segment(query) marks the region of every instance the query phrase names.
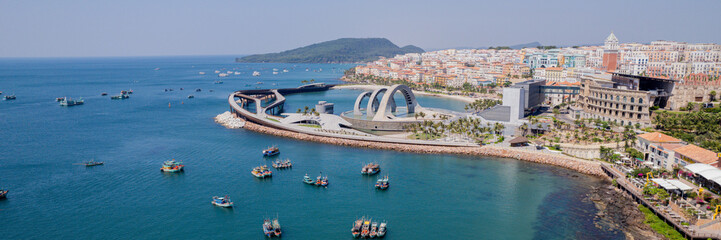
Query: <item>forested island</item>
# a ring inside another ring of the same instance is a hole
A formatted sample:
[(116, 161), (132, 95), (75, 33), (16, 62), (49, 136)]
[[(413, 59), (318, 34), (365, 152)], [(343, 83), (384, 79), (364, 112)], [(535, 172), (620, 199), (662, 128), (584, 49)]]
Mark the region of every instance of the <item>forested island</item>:
[(411, 45), (399, 47), (387, 39), (383, 38), (342, 38), (337, 40), (327, 41), (277, 53), (259, 54), (251, 55), (240, 58), (236, 58), (236, 62), (273, 63), (356, 63), (376, 60), (379, 56), (388, 57), (393, 57), (398, 54), (415, 53), (423, 53), (424, 49)]

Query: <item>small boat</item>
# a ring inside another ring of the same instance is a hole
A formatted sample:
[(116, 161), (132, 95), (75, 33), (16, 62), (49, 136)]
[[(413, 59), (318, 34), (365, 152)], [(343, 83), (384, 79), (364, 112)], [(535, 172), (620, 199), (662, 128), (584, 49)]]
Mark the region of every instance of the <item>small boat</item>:
[(209, 92), (213, 92), (215, 91), (211, 89), (210, 91), (209, 89)]
[(213, 201), (211, 203), (216, 206), (227, 208), (231, 208), (233, 207), (233, 203), (231, 199), (226, 195), (227, 196), (221, 197), (214, 196), (213, 199)]
[(84, 104), (84, 99), (83, 101), (81, 97), (79, 100), (74, 100), (70, 98), (66, 97), (65, 97), (61, 99), (60, 104), (62, 106), (71, 106), (80, 105)]
[(160, 170), (163, 172), (170, 172), (172, 173), (179, 172), (183, 171), (184, 167), (184, 165), (182, 165), (182, 162), (177, 162), (173, 159), (174, 160), (167, 161), (166, 160)]
[(361, 173), (361, 174), (368, 175), (373, 175), (378, 173), (379, 171), (380, 173), (380, 168), (379, 164), (373, 163), (369, 163), (362, 168)]
[(387, 222), (383, 221), (385, 222), (380, 223), (380, 225), (378, 229), (377, 236), (377, 237), (381, 238), (385, 236), (387, 229)]
[(369, 235), (370, 231), (370, 227), (371, 223), (369, 218), (368, 220), (364, 220), (363, 223), (361, 230), (360, 236), (363, 238), (367, 238)]
[(133, 94), (133, 90), (131, 89), (127, 91), (127, 94)]
[(265, 236), (267, 237), (271, 237), (275, 235), (271, 220), (269, 219), (265, 219), (263, 225), (263, 231)]
[(283, 69), (283, 72), (286, 73), (289, 71), (287, 69)]
[(188, 98), (189, 99), (191, 99), (195, 97), (193, 95), (189, 95)]
[(0, 199), (6, 199), (7, 197), (7, 193), (10, 191), (8, 190), (0, 189)]
[(7, 100), (15, 100), (16, 98), (16, 97), (13, 93), (12, 95), (8, 95), (4, 96), (4, 99)]
[(264, 83), (262, 82), (256, 82), (256, 85), (260, 85)]
[(309, 68), (306, 68), (305, 70), (306, 72), (309, 71)]
[(252, 76), (260, 76), (260, 72), (256, 71), (255, 70), (252, 74)]
[(314, 185), (315, 183), (315, 181), (306, 174), (304, 177), (303, 182), (310, 185)]
[(181, 91), (185, 89), (184, 88), (180, 88)]
[(266, 157), (278, 155), (280, 152), (279, 153), (279, 148), (275, 146), (273, 146), (268, 148), (264, 150), (263, 151), (263, 156), (267, 156)]
[(281, 237), (282, 232), (281, 231), (281, 227), (277, 218), (276, 218), (272, 220), (272, 224), (274, 235), (274, 236), (279, 237)]
[(127, 94), (129, 93), (125, 90), (121, 90), (120, 94), (122, 95), (123, 94)]
[(207, 73), (203, 72), (199, 72), (199, 75), (205, 75)]
[[(100, 96), (106, 96), (109, 94), (105, 92), (104, 92), (100, 94), (102, 95)], [(167, 92), (167, 89), (166, 90)]]
[(371, 225), (371, 229), (369, 235), (370, 238), (375, 238), (377, 235), (378, 228), (378, 224), (377, 222), (373, 222)]
[(222, 73), (218, 74), (218, 77), (226, 77), (229, 75), (226, 73)]
[(57, 99), (56, 97), (56, 102), (59, 102), (63, 100), (65, 98), (63, 97), (58, 97)]
[(266, 165), (262, 165), (264, 166), (259, 166), (254, 168), (251, 172), (252, 175), (258, 178), (261, 178), (272, 177), (272, 171), (269, 170)]
[(357, 219), (354, 223), (352, 228), (351, 231), (354, 238), (358, 238), (360, 234), (361, 229), (363, 222), (364, 219), (362, 217), (361, 219)]
[(278, 74), (278, 72), (274, 72), (271, 74), (276, 75)]
[(388, 176), (384, 176), (386, 177), (380, 178), (378, 179), (376, 184), (375, 187), (382, 190), (386, 190), (389, 187)]
[(283, 161), (277, 160), (271, 165), (275, 168), (278, 169), (292, 168), (292, 164), (290, 160), (288, 159), (287, 159)]
[(194, 91), (198, 92), (201, 92), (203, 90), (199, 88)]
[(316, 179), (315, 184), (317, 186), (327, 187), (328, 185), (328, 180), (326, 175), (326, 177), (322, 177), (320, 174)]
[(92, 160), (90, 161), (84, 162), (81, 164), (87, 166), (85, 167), (90, 167), (95, 166), (102, 165), (105, 163), (103, 162), (97, 162)]
[(223, 81), (217, 80), (219, 81), (215, 81), (214, 84), (223, 84)]

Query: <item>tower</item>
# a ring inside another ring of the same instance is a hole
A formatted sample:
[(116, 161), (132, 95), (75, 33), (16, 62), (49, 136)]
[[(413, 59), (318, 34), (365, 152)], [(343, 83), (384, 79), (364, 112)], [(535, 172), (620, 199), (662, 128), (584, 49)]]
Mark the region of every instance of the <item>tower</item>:
[(619, 42), (615, 35), (611, 31), (611, 33), (606, 39), (604, 43), (604, 49), (602, 65), (603, 70), (609, 72), (613, 72), (616, 70), (618, 57)]

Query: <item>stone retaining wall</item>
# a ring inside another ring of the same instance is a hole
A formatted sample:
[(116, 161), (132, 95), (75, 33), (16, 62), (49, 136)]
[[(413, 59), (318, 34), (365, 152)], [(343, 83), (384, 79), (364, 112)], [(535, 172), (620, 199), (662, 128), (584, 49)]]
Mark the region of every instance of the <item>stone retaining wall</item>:
[(354, 147), (369, 148), (407, 152), (434, 154), (453, 154), (512, 158), (520, 160), (552, 165), (562, 167), (586, 174), (601, 177), (606, 176), (600, 167), (600, 163), (592, 161), (584, 160), (561, 155), (555, 155), (538, 152), (525, 151), (516, 149), (486, 146), (480, 147), (457, 147), (435, 146), (426, 146), (407, 144), (384, 143), (359, 140), (353, 140), (330, 137), (317, 136), (277, 129), (259, 125), (251, 122), (245, 122), (245, 129), (261, 133), (300, 140)]

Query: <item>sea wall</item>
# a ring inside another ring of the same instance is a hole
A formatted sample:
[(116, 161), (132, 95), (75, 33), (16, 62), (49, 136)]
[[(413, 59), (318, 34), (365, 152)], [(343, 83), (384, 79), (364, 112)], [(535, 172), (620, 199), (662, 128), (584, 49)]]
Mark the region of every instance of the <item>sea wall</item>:
[(476, 147), (459, 147), (437, 146), (429, 146), (406, 144), (385, 143), (359, 140), (353, 140), (330, 137), (317, 136), (272, 128), (260, 125), (250, 122), (245, 122), (243, 128), (248, 130), (266, 134), (306, 141), (310, 141), (322, 143), (364, 148), (368, 148), (430, 154), (452, 154), (512, 158), (525, 161), (551, 165), (567, 168), (585, 174), (602, 177), (606, 176), (601, 169), (600, 164), (597, 162), (574, 158), (563, 155), (558, 155), (527, 151), (509, 148), (488, 146)]

